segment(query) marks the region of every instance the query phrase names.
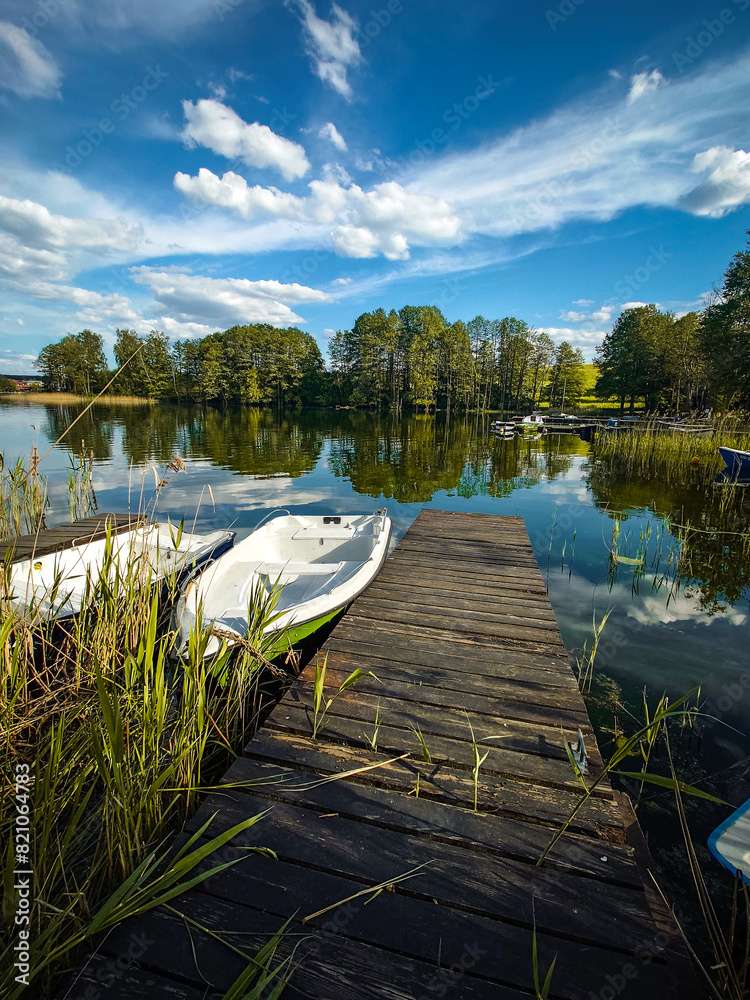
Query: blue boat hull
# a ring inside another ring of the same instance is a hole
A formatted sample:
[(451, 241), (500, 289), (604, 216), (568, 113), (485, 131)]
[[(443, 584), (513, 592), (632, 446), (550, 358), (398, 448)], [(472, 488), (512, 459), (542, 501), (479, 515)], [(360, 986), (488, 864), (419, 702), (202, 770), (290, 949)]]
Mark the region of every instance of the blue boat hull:
[(746, 479), (750, 478), (750, 452), (746, 452), (720, 446), (719, 451), (725, 463), (728, 474), (733, 479)]

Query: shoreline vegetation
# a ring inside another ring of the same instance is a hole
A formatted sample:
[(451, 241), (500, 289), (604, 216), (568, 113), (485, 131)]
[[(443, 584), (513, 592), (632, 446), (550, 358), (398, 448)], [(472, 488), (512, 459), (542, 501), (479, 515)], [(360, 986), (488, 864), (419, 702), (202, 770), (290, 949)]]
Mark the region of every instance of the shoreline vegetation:
[[(238, 833), (262, 819), (257, 815), (214, 837), (209, 823), (201, 827), (176, 854), (173, 840), (195, 808), (201, 793), (221, 776), (232, 756), (254, 732), (266, 701), (294, 665), (272, 667), (265, 629), (274, 614), (275, 596), (257, 600), (247, 640), (233, 651), (224, 644), (210, 664), (203, 656), (211, 631), (199, 621), (191, 634), (188, 651), (175, 670), (176, 631), (170, 613), (179, 588), (175, 573), (157, 586), (149, 560), (136, 559), (123, 571), (113, 553), (113, 537), (107, 537), (104, 566), (98, 578), (87, 577), (83, 610), (73, 618), (49, 622), (42, 606), (21, 610), (11, 602), (5, 569), (0, 566), (0, 701), (1, 765), (5, 793), (0, 799), (0, 833), (4, 844), (18, 843), (16, 811), (28, 796), (35, 825), (27, 853), (34, 889), (25, 909), (30, 947), (21, 973), (11, 934), (0, 943), (0, 994), (16, 1000), (31, 988), (35, 996), (54, 996), (76, 966), (112, 928), (169, 900), (178, 906), (180, 893), (234, 864), (220, 851)], [(38, 529), (47, 507), (47, 483), (34, 462), (6, 469), (0, 464), (0, 540)], [(260, 986), (279, 969), (273, 945), (256, 954), (247, 952), (247, 986)], [(91, 479), (78, 467), (71, 472), (69, 487), (77, 493), (80, 516), (92, 512)], [(4, 886), (12, 886), (19, 861), (12, 850), (0, 862)], [(3, 924), (13, 926), (15, 893), (4, 894)], [(153, 518), (158, 491), (147, 508)], [(175, 544), (179, 544), (181, 527), (175, 526)], [(212, 856), (211, 870), (202, 863)]]
[(153, 405), (160, 402), (156, 399), (142, 396), (120, 395), (105, 393), (94, 397), (70, 392), (58, 391), (27, 391), (29, 392), (0, 393), (0, 401), (7, 401), (32, 404), (49, 404), (66, 405), (91, 403), (94, 399), (96, 404), (111, 405)]
[(315, 337), (297, 328), (278, 328), (261, 323), (234, 326), (198, 339), (171, 340), (157, 329), (145, 336), (128, 329), (115, 330), (115, 374), (109, 369), (101, 334), (86, 329), (42, 348), (37, 363), (48, 389), (92, 397), (116, 379), (117, 389), (129, 396), (213, 403), (237, 402), (257, 406), (345, 406), (404, 412), (529, 411), (541, 406), (573, 410), (595, 398), (605, 408), (634, 409), (641, 404), (648, 412), (750, 409), (750, 348), (746, 331), (750, 296), (750, 249), (736, 253), (728, 266), (721, 290), (703, 310), (672, 315), (649, 303), (627, 303), (596, 351), (596, 377), (593, 384), (581, 350), (566, 339), (556, 344), (548, 334), (513, 316), (449, 322), (437, 306), (404, 306), (399, 311), (380, 308), (360, 315), (349, 330), (337, 330), (329, 340), (330, 365), (326, 367)]

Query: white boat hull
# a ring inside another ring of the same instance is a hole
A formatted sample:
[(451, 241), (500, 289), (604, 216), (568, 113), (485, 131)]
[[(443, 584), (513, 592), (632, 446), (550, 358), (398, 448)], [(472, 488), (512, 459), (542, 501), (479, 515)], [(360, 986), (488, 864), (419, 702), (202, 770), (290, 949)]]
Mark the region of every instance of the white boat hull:
[(328, 620), (363, 591), (378, 573), (387, 554), (391, 531), (391, 521), (383, 511), (373, 515), (303, 516), (278, 517), (259, 528), (189, 583), (178, 604), (177, 617), (181, 649), (186, 649), (190, 633), (199, 617), (203, 625), (214, 628), (217, 634), (211, 637), (204, 655), (212, 656), (221, 648), (221, 638), (231, 645), (247, 634), (250, 605), (256, 596), (277, 594), (274, 621), (265, 631), (274, 634), (293, 633), (306, 624)]
[[(106, 566), (110, 576), (125, 580), (134, 575), (140, 575), (145, 585), (159, 583), (171, 574), (180, 575), (231, 547), (235, 536), (231, 531), (216, 531), (205, 534), (180, 533), (176, 526), (147, 524), (138, 526), (130, 531), (69, 547), (60, 551), (16, 562), (11, 565), (7, 590), (11, 605), (20, 613), (36, 615), (46, 619), (64, 619), (79, 613), (94, 597), (96, 585)], [(107, 558), (107, 544), (111, 545), (111, 556)]]

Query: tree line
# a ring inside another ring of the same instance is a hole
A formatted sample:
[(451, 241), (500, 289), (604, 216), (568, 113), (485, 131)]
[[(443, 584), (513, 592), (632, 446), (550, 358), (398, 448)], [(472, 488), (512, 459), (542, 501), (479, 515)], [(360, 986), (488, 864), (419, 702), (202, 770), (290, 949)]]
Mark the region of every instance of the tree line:
[[(358, 316), (351, 329), (337, 331), (330, 340), (330, 365), (327, 369), (314, 337), (296, 328), (278, 329), (265, 324), (240, 325), (199, 339), (171, 341), (157, 330), (144, 337), (126, 329), (117, 330), (113, 356), (120, 371), (112, 391), (150, 397), (281, 406), (305, 404), (363, 407), (398, 413), (404, 411), (529, 410), (544, 403), (556, 408), (575, 408), (585, 391), (586, 375), (583, 354), (566, 341), (556, 345), (549, 335), (514, 317), (449, 322), (436, 306), (406, 306), (399, 310), (376, 309)], [(721, 291), (703, 311), (675, 316), (649, 304), (624, 310), (596, 352), (599, 375), (594, 392), (602, 399), (618, 399), (622, 408), (644, 402), (648, 410), (664, 407), (676, 412), (713, 405), (750, 407), (750, 249), (736, 253), (728, 267)], [(87, 329), (43, 348), (37, 362), (49, 388), (92, 395), (111, 378), (101, 336)]]
[[(556, 346), (548, 335), (534, 330), (513, 316), (498, 321), (477, 317), (469, 323), (449, 323), (435, 306), (407, 306), (397, 312), (379, 309), (359, 316), (351, 330), (336, 332), (330, 343), (331, 366), (327, 370), (315, 339), (297, 328), (278, 329), (262, 324), (239, 326), (195, 340), (171, 341), (157, 330), (144, 337), (128, 329), (117, 329), (114, 350), (116, 369), (121, 369), (111, 391), (147, 397), (284, 406), (303, 404), (353, 406), (400, 412), (407, 409), (421, 411), (532, 407), (545, 400), (554, 405), (576, 405), (585, 381), (583, 355), (566, 342)], [(37, 362), (49, 388), (89, 395), (101, 389), (114, 374), (108, 367), (101, 335), (87, 329), (43, 348)]]
[(576, 404), (584, 391), (585, 367), (583, 354), (566, 342), (556, 346), (547, 334), (530, 328), (525, 322), (512, 316), (494, 321), (478, 315), (468, 323), (458, 321), (450, 324), (436, 306), (407, 306), (398, 311), (377, 310), (360, 315), (350, 330), (337, 331), (330, 344), (332, 390), (337, 402), (380, 409), (430, 411), (533, 408), (544, 400), (555, 406)]
[[(172, 344), (164, 334), (155, 330), (143, 337), (132, 330), (117, 329), (113, 354), (118, 374), (112, 387), (112, 392), (155, 398), (181, 398), (209, 402), (239, 401), (254, 405), (284, 406), (324, 402), (326, 373), (319, 347), (313, 337), (296, 328), (278, 329), (265, 324), (236, 326), (197, 340), (179, 340)], [(38, 358), (38, 366), (49, 388), (89, 395), (101, 389), (114, 373), (108, 369), (102, 337), (89, 330), (67, 336), (43, 349)]]
[(659, 310), (654, 304), (625, 309), (597, 350), (596, 359), (600, 372), (594, 392), (602, 398), (618, 397), (621, 408), (643, 399), (648, 410), (666, 408), (674, 412), (702, 409), (716, 404), (725, 408), (750, 408), (750, 248), (735, 254), (726, 271), (721, 288), (702, 312), (691, 312), (678, 317)]

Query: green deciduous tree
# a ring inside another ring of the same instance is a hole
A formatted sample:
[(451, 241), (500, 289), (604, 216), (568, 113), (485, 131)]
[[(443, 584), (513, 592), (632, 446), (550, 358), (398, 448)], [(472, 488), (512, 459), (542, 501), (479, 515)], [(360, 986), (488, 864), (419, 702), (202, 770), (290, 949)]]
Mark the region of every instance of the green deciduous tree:
[(93, 394), (102, 386), (107, 375), (107, 366), (101, 335), (87, 329), (77, 334), (69, 334), (57, 342), (46, 346), (39, 354), (37, 364), (48, 386), (54, 390), (71, 391), (87, 395)]
[(714, 396), (726, 404), (738, 404), (750, 409), (750, 242), (748, 248), (735, 254), (726, 271), (720, 296), (704, 312), (701, 323), (700, 337), (708, 369), (708, 374)]
[(584, 390), (585, 376), (585, 364), (583, 355), (580, 349), (574, 348), (568, 341), (562, 341), (555, 350), (554, 359), (550, 374), (550, 381), (545, 393), (552, 408), (575, 408), (579, 402)]

